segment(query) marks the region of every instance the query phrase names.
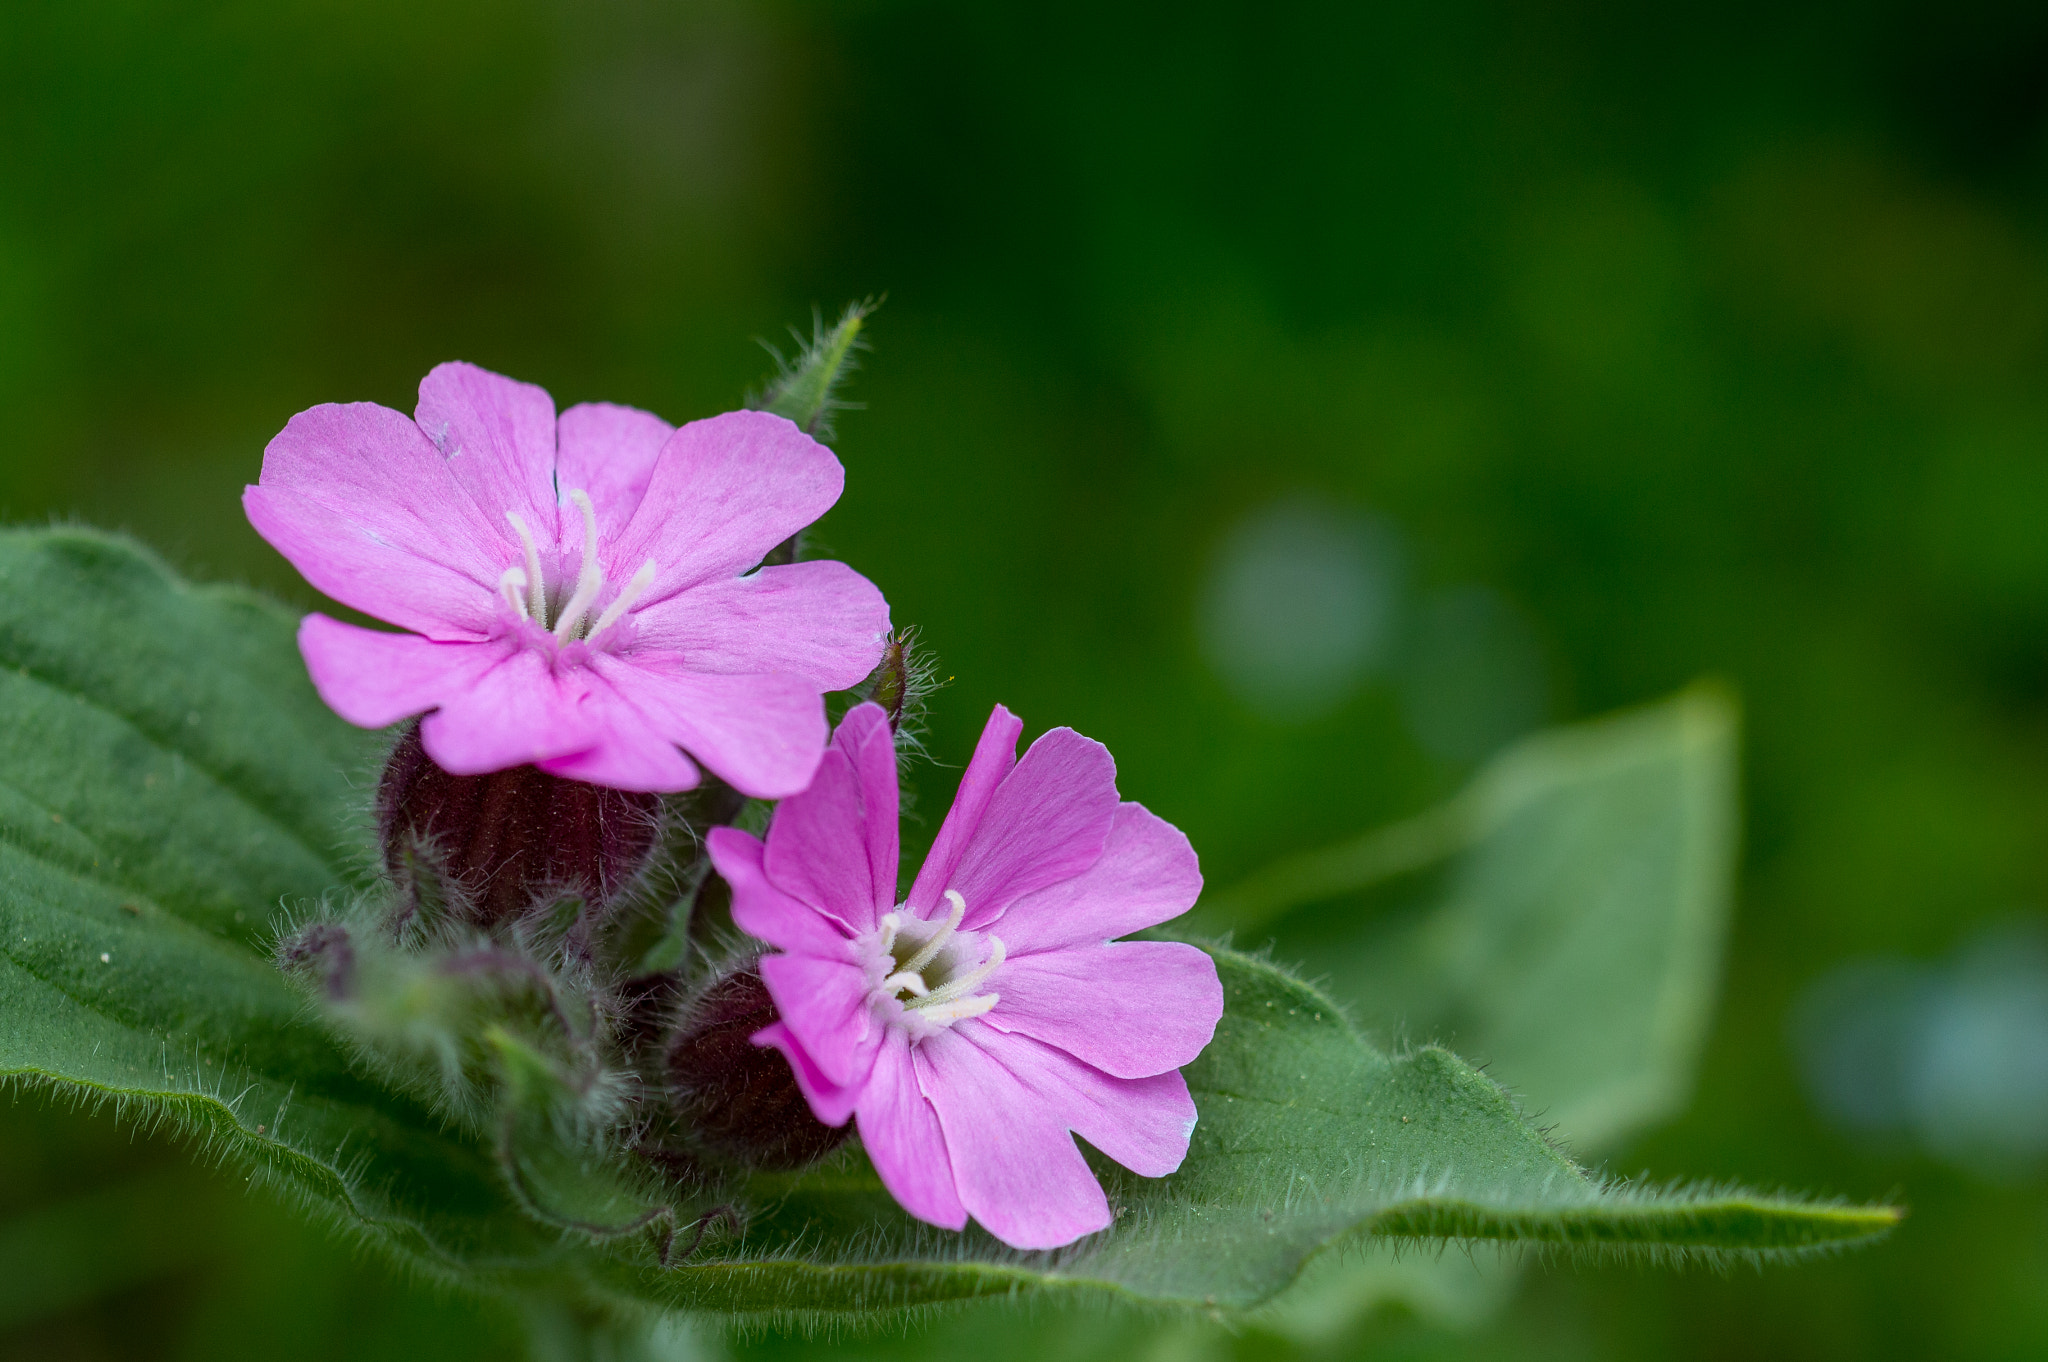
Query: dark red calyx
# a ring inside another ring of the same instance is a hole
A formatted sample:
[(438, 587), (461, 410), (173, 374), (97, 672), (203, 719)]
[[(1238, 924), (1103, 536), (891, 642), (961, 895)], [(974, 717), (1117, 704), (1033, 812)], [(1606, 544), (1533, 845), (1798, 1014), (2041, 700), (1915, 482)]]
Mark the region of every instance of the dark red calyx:
[(670, 1041), (666, 1065), (671, 1094), (679, 1114), (707, 1149), (751, 1167), (785, 1170), (811, 1164), (829, 1153), (851, 1134), (851, 1125), (832, 1127), (817, 1120), (798, 1086), (788, 1061), (777, 1049), (753, 1045), (752, 1036), (779, 1018), (758, 969), (750, 964), (718, 979), (691, 1003), (687, 1016)]
[(575, 894), (600, 910), (640, 871), (654, 847), (659, 825), (660, 795), (609, 788), (550, 775), (528, 765), (477, 776), (455, 776), (427, 756), (414, 723), (400, 736), (380, 779), (376, 808), (385, 865), (409, 905), (427, 895), (426, 878), (443, 877), (457, 889), (448, 906), (482, 926), (505, 921), (561, 894)]

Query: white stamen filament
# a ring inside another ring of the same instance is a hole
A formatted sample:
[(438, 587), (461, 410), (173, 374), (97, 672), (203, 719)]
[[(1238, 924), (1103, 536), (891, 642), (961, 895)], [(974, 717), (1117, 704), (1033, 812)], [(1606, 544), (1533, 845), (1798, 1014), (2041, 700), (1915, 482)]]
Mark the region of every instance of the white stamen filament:
[(575, 587), (551, 622), (549, 608), (550, 589), (542, 569), (537, 544), (525, 519), (515, 511), (504, 512), (522, 544), (525, 565), (508, 567), (501, 575), (497, 590), (519, 620), (550, 628), (557, 644), (579, 639), (592, 639), (627, 616), (653, 585), (660, 572), (656, 560), (649, 558), (591, 623), (592, 608), (607, 584), (599, 551), (597, 520), (591, 497), (581, 489), (571, 489), (567, 495), (580, 513), (583, 531), (582, 555)]
[(929, 990), (923, 980), (921, 974), (909, 971), (899, 971), (884, 979), (882, 985), (884, 990), (894, 993), (908, 992), (918, 997), (926, 996)]
[[(915, 1013), (913, 1036), (923, 1036), (961, 1020), (984, 1015), (997, 1004), (1000, 994), (974, 992), (1003, 966), (1007, 952), (1001, 938), (986, 934), (986, 955), (979, 964), (969, 969), (958, 951), (972, 948), (972, 939), (956, 942), (968, 907), (962, 894), (950, 889), (945, 892), (949, 912), (943, 920), (919, 919), (904, 908), (881, 915), (869, 941), (877, 962), (889, 972), (878, 980), (877, 996), (895, 1000), (905, 1019)], [(900, 961), (894, 958), (899, 942), (912, 952)], [(925, 977), (937, 965), (940, 980), (934, 984)], [(920, 940), (923, 930), (931, 934)]]
[(963, 896), (956, 891), (948, 889), (944, 894), (951, 904), (951, 910), (945, 923), (911, 958), (901, 964), (900, 969), (903, 973), (917, 973), (932, 961), (955, 933), (964, 918), (965, 905)]
[[(980, 966), (934, 990), (922, 992), (904, 1005), (908, 1008), (937, 1008), (960, 1001), (999, 968), (1006, 957), (1006, 949), (1000, 938), (989, 936), (990, 949), (988, 957)], [(993, 995), (990, 996), (989, 1006), (993, 1006)]]
[(577, 488), (569, 493), (570, 500), (580, 509), (584, 526), (584, 547), (577, 583), (569, 600), (555, 624), (553, 632), (558, 641), (568, 641), (601, 590), (604, 581), (598, 555), (597, 532), (593, 505), (587, 493)]
[(943, 1004), (928, 1007), (922, 1006), (922, 999), (916, 1004), (905, 1004), (919, 1006), (921, 1016), (931, 1021), (948, 1023), (982, 1015), (993, 1009), (999, 1001), (1000, 994), (988, 993)]
[(525, 559), (525, 585), (527, 592), (528, 610), (524, 613), (527, 618), (544, 623), (546, 619), (546, 603), (545, 582), (535, 541), (524, 519), (515, 511), (507, 510), (505, 514), (522, 543)]
[(523, 620), (531, 618), (524, 594), (528, 584), (528, 575), (522, 568), (515, 566), (507, 568), (500, 578), (499, 588), (501, 593), (517, 615)]
[(650, 558), (640, 568), (621, 591), (599, 616), (587, 636), (593, 640), (606, 629), (623, 617), (653, 583), (658, 572), (657, 563)]

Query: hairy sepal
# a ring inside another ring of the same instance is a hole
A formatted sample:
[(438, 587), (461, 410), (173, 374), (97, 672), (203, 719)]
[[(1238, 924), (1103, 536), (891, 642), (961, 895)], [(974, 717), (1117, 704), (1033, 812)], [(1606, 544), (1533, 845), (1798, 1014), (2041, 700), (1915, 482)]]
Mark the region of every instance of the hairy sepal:
[(607, 997), (592, 985), (589, 970), (567, 971), (560, 962), (519, 943), (456, 927), (441, 930), (430, 943), (401, 947), (383, 926), (388, 913), (361, 911), (316, 919), (282, 939), (277, 956), (329, 1027), (349, 1042), (361, 1065), (391, 1086), (416, 1093), (470, 1130), (495, 1130), (504, 1092), (504, 1060), (493, 1036), (516, 1037), (524, 1049), (545, 1058), (557, 1080), (557, 1095), (584, 1130), (600, 1130), (624, 1118), (630, 1082), (607, 1061)]
[(838, 398), (838, 390), (857, 366), (857, 354), (867, 346), (862, 334), (866, 320), (880, 304), (877, 298), (847, 305), (836, 324), (827, 329), (820, 314), (814, 314), (812, 334), (808, 340), (791, 328), (799, 346), (793, 357), (786, 358), (772, 345), (763, 344), (776, 361), (776, 372), (747, 405), (785, 417), (818, 440), (829, 441), (833, 438), (833, 417), (853, 405)]

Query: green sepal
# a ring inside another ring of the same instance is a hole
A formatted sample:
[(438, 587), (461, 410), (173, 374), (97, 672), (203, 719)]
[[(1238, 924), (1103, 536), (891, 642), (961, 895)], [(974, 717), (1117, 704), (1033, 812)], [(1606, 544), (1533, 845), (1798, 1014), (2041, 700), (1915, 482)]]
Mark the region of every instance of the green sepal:
[(496, 1154), (513, 1194), (528, 1213), (547, 1224), (599, 1242), (650, 1230), (664, 1243), (673, 1230), (675, 1209), (621, 1177), (626, 1158), (582, 1118), (585, 1097), (555, 1059), (535, 1048), (500, 1023), (485, 1027), (482, 1042), (493, 1056), (499, 1082), (500, 1113)]
[(832, 328), (826, 329), (820, 317), (814, 317), (812, 338), (800, 343), (795, 356), (786, 360), (773, 346), (768, 347), (777, 364), (777, 372), (747, 405), (788, 418), (813, 437), (828, 441), (833, 437), (833, 416), (850, 405), (837, 397), (838, 389), (855, 367), (857, 352), (866, 346), (861, 334), (866, 320), (880, 304), (872, 299), (848, 305)]

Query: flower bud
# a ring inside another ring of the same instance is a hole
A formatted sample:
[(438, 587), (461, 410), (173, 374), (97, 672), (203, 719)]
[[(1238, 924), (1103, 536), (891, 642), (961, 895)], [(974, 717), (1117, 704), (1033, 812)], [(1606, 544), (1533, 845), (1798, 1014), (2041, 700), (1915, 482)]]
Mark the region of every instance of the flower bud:
[(445, 884), (452, 907), (480, 926), (508, 920), (556, 894), (574, 893), (600, 911), (640, 870), (654, 847), (659, 823), (660, 796), (568, 780), (527, 765), (476, 776), (457, 776), (442, 769), (425, 753), (416, 723), (404, 731), (384, 768), (377, 797), (378, 828), (386, 866), (410, 912)]
[(349, 997), (355, 987), (356, 957), (354, 944), (346, 928), (333, 922), (314, 922), (283, 938), (275, 949), (278, 966), (288, 973), (304, 974), (318, 979), (329, 1001), (340, 1001)]
[(892, 730), (899, 726), (906, 702), (910, 697), (911, 675), (906, 637), (896, 636), (887, 640), (881, 660), (871, 675), (868, 699), (883, 707)]
[(827, 1155), (848, 1136), (852, 1126), (831, 1127), (815, 1119), (786, 1059), (779, 1051), (754, 1045), (751, 1036), (778, 1020), (774, 1003), (754, 963), (750, 961), (713, 982), (691, 1005), (686, 1019), (670, 1040), (666, 1063), (671, 1094), (679, 1113), (708, 1150), (758, 1169), (800, 1168)]

